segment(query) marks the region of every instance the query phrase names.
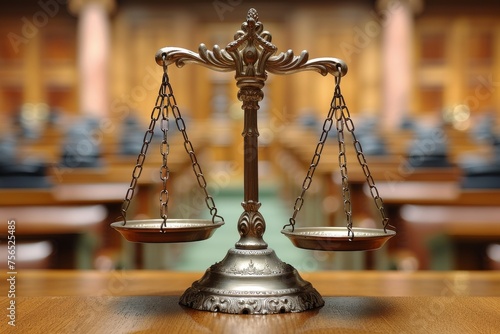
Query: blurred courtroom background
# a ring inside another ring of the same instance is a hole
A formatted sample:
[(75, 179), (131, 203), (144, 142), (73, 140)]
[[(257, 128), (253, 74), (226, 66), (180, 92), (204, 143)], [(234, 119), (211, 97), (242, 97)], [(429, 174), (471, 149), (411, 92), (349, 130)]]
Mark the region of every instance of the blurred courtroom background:
[[(309, 71), (286, 76), (269, 75), (259, 113), (261, 210), (268, 225), (265, 239), (281, 258), (302, 270), (343, 269), (499, 269), (500, 256), (500, 94), (500, 2), (494, 0), (464, 1), (425, 0), (333, 1), (223, 1), (38, 0), (2, 3), (0, 13), (0, 202), (2, 245), (7, 238), (7, 220), (15, 219), (20, 266), (35, 268), (154, 268), (180, 270), (203, 270), (224, 256), (237, 240), (236, 222), (242, 211), (242, 111), (232, 73), (218, 73), (193, 64), (168, 70), (179, 107), (218, 208), (227, 221), (210, 240), (186, 245), (139, 245), (126, 242), (108, 225), (118, 218), (161, 82), (162, 68), (155, 63), (154, 53), (165, 45), (197, 50), (199, 44), (226, 46), (230, 42), (251, 8), (256, 8), (265, 30), (269, 31), (279, 52), (308, 50), (311, 57), (338, 57), (349, 65), (348, 75), (342, 79), (342, 90), (386, 210), (398, 233), (380, 252), (336, 254), (295, 249), (279, 231), (293, 212), (294, 199), (299, 195), (331, 102), (334, 80)], [(345, 225), (340, 187), (336, 137), (334, 128), (297, 221), (302, 226)], [(170, 141), (170, 217), (199, 218), (208, 214), (180, 134), (172, 123)], [(151, 148), (127, 217), (141, 219), (158, 218), (161, 156), (156, 146)], [(380, 228), (380, 220), (354, 151), (348, 154), (354, 225)]]

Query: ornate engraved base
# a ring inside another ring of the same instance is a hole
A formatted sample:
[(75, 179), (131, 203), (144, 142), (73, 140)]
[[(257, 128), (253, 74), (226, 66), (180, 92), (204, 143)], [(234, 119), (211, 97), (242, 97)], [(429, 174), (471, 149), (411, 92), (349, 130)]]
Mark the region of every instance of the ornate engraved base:
[(309, 282), (303, 280), (298, 273), (292, 266), (281, 261), (272, 249), (250, 250), (231, 248), (223, 260), (211, 266), (200, 280), (196, 281), (180, 298), (180, 304), (191, 308), (206, 311), (239, 314), (269, 314), (295, 312), (300, 312), (324, 306), (324, 301), (320, 295)]

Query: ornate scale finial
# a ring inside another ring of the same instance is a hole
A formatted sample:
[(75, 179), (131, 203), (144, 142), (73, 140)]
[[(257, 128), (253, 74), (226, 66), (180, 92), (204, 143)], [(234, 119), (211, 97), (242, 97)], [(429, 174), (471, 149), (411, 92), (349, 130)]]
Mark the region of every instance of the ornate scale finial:
[(247, 23), (248, 21), (248, 20), (252, 19), (256, 22), (258, 22), (258, 13), (256, 9), (252, 8), (250, 8), (247, 15)]
[[(263, 31), (263, 27), (262, 23), (258, 21), (258, 15), (256, 9), (250, 9), (247, 16), (247, 21), (242, 24), (241, 29), (235, 35), (235, 40), (227, 45), (225, 49), (235, 61), (236, 67), (235, 66), (236, 75), (235, 77), (238, 82), (242, 79), (243, 85), (250, 80), (255, 81), (258, 77), (259, 81), (265, 81), (267, 77), (266, 70), (266, 60), (277, 51), (277, 47), (271, 43), (271, 36), (267, 31)], [(240, 84), (236, 84), (240, 87)]]

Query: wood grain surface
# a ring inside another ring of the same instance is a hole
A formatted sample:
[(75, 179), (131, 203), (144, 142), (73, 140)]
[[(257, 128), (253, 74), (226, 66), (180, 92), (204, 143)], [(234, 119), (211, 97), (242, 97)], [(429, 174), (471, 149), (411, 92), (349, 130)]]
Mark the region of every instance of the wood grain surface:
[[(176, 296), (145, 296), (111, 297), (19, 297), (17, 333), (218, 333), (383, 333), (498, 333), (500, 318), (500, 299), (491, 297), (325, 297), (325, 306), (319, 309), (300, 313), (283, 314), (260, 316), (222, 314), (187, 309), (178, 305)], [(6, 302), (2, 299), (2, 310)]]
[[(302, 277), (309, 281), (324, 296), (325, 307), (301, 313), (269, 315), (235, 315), (198, 311), (182, 307), (178, 304), (179, 296), (194, 281), (201, 277), (203, 273), (191, 272), (144, 271), (118, 271), (22, 270), (16, 276), (16, 327), (7, 326), (7, 320), (0, 324), (0, 333), (233, 333), (430, 333), (499, 333), (500, 315), (500, 271), (399, 272), (395, 271), (335, 271), (303, 273)], [(5, 292), (0, 298), (0, 309), (6, 310), (11, 300)]]

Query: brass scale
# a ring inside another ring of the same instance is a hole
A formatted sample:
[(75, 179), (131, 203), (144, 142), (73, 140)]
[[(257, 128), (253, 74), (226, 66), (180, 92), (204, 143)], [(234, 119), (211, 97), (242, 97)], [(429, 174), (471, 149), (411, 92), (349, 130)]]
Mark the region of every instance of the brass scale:
[[(242, 205), (244, 210), (238, 221), (239, 241), (228, 252), (224, 259), (208, 268), (202, 278), (194, 282), (179, 299), (181, 305), (199, 310), (237, 314), (269, 314), (305, 311), (323, 306), (323, 299), (310, 283), (302, 279), (294, 267), (280, 260), (263, 239), (266, 226), (264, 218), (259, 211), (258, 154), (247, 155), (245, 152), (257, 152), (258, 144), (257, 114), (268, 72), (274, 74), (283, 75), (312, 70), (324, 75), (334, 75), (335, 85), (333, 97), (328, 115), (323, 124), (323, 129), (300, 194), (295, 202), (293, 214), (281, 232), (298, 248), (328, 251), (361, 251), (378, 249), (395, 234), (394, 228), (388, 224), (383, 205), (365, 159), (361, 146), (354, 133), (354, 126), (340, 89), (341, 77), (347, 73), (347, 66), (342, 60), (334, 58), (322, 58), (310, 59), (306, 50), (296, 57), (292, 50), (275, 55), (277, 48), (271, 41), (271, 33), (264, 31), (255, 9), (250, 9), (245, 20), (232, 41), (223, 49), (216, 45), (209, 51), (203, 43), (199, 45), (198, 53), (183, 48), (167, 47), (160, 49), (156, 54), (156, 62), (163, 67), (163, 77), (149, 127), (145, 134), (143, 145), (132, 174), (132, 180), (122, 206), (122, 220), (111, 224), (127, 241), (145, 243), (171, 243), (197, 241), (209, 238), (225, 222), (217, 212), (214, 201), (207, 191), (205, 178), (198, 162), (170, 84), (167, 69), (171, 64), (181, 67), (188, 63), (198, 64), (213, 70), (224, 72), (235, 71), (236, 84), (239, 89), (238, 96), (244, 110), (244, 198)], [(336, 127), (339, 146), (339, 165), (342, 178), (342, 192), (347, 223), (345, 227), (296, 227), (295, 219), (303, 204), (305, 192), (309, 188), (325, 142), (332, 125)], [(168, 140), (168, 126), (170, 114), (174, 116), (177, 129), (183, 133), (185, 148), (191, 159), (194, 173), (203, 192), (212, 219), (172, 219), (168, 217), (168, 190), (166, 185), (169, 174), (167, 160), (169, 147)], [(154, 130), (158, 124), (164, 134), (160, 149), (164, 160), (159, 173), (164, 185), (160, 195), (160, 219), (126, 220), (127, 210), (134, 193)], [(373, 198), (382, 218), (382, 230), (352, 227), (350, 195), (347, 174), (344, 135), (346, 129), (351, 134), (359, 162), (362, 167)]]

